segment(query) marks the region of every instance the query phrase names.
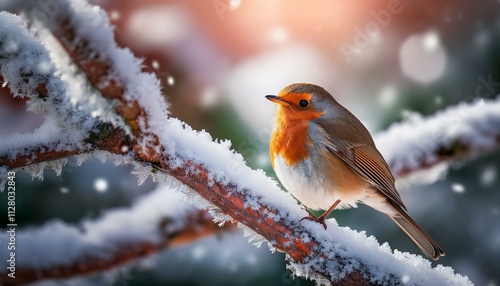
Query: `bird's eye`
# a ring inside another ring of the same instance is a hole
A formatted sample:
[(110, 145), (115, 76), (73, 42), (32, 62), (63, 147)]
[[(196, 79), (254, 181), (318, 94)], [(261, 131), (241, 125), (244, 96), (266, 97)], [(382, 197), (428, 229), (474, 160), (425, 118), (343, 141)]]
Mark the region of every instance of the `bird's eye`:
[(307, 108), (309, 105), (309, 101), (307, 100), (300, 100), (299, 102), (299, 106), (302, 108)]

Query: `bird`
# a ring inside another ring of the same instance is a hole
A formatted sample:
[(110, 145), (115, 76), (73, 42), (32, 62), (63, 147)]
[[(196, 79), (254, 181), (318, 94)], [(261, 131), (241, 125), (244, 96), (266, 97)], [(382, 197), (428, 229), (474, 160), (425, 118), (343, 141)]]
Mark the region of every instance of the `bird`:
[[(357, 207), (357, 203), (361, 203), (389, 216), (413, 241), (427, 257), (437, 260), (445, 254), (439, 245), (411, 218), (403, 201), (395, 186), (395, 180), (387, 163), (376, 147), (371, 135), (364, 125), (348, 110), (334, 99), (330, 93), (320, 86), (309, 83), (295, 83), (285, 87), (276, 95), (264, 96), (277, 105), (275, 119), (269, 147), (271, 164), (280, 182), (305, 208), (310, 215), (302, 219), (317, 221), (327, 228), (325, 220), (335, 208)], [(308, 209), (325, 210), (320, 216), (316, 217)]]

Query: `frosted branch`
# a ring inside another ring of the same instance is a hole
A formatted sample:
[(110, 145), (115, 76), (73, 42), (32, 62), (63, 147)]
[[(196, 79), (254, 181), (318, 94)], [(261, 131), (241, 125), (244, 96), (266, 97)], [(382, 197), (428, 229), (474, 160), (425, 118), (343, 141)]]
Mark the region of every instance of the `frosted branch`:
[[(424, 117), (418, 114), (411, 114), (405, 121), (391, 125), (387, 130), (374, 137), (378, 147), (386, 159), (396, 177), (410, 177), (416, 175), (421, 178), (418, 173), (427, 172), (426, 177), (432, 180), (425, 183), (431, 183), (440, 178), (447, 169), (450, 163), (489, 152), (497, 148), (500, 143), (500, 96), (493, 100), (485, 101), (481, 100), (468, 104), (464, 103), (441, 111), (432, 116)], [(428, 172), (434, 172), (434, 176), (429, 176)]]
[[(114, 41), (113, 29), (104, 11), (95, 9), (84, 1), (69, 1), (61, 3), (58, 13), (48, 21), (39, 22), (35, 16), (34, 24), (43, 26), (49, 29), (60, 43), (74, 63), (86, 74), (89, 82), (110, 102), (113, 109), (126, 125), (124, 129), (132, 133), (134, 142), (133, 147), (138, 157), (151, 161), (156, 154), (160, 153), (157, 135), (151, 132), (151, 123), (148, 117), (155, 116), (165, 119), (168, 115), (167, 106), (160, 88), (160, 83), (154, 74), (143, 72), (141, 68), (142, 62), (133, 56), (130, 50), (118, 47)], [(35, 10), (31, 15), (36, 15)]]
[[(190, 242), (221, 230), (218, 226), (213, 223), (210, 215), (187, 203), (183, 195), (165, 187), (161, 187), (153, 192), (143, 197), (131, 208), (111, 210), (95, 220), (85, 221), (76, 226), (67, 224), (58, 220), (49, 222), (40, 227), (26, 229), (16, 233), (16, 241), (19, 246), (16, 250), (16, 279), (8, 277), (5, 269), (0, 270), (0, 283), (9, 283), (22, 284), (41, 279), (71, 277), (77, 275), (87, 274), (112, 268), (132, 261), (167, 248)], [(6, 246), (0, 249), (0, 256), (3, 261), (8, 259), (8, 251)], [(5, 230), (0, 232), (0, 239), (8, 242), (8, 234)], [(225, 229), (233, 227), (229, 224)]]
[[(14, 96), (27, 97), (28, 109), (33, 112), (42, 112), (47, 115), (43, 124), (32, 132), (25, 134), (14, 134), (10, 136), (0, 138), (0, 164), (9, 168), (16, 168), (41, 162), (55, 160), (92, 150), (100, 145), (113, 146), (116, 142), (108, 142), (117, 138), (122, 132), (115, 128), (110, 128), (109, 124), (100, 122), (88, 112), (71, 103), (68, 93), (68, 84), (55, 75), (55, 68), (47, 50), (40, 41), (27, 30), (26, 25), (19, 17), (0, 11), (0, 20), (2, 24), (0, 28), (0, 74)], [(119, 147), (112, 152), (119, 153)], [(126, 142), (122, 137), (121, 143)]]
[[(70, 157), (74, 155), (89, 153), (95, 150), (106, 150), (110, 152), (119, 154), (124, 152), (123, 146), (130, 146), (129, 139), (122, 129), (112, 127), (108, 124), (102, 123), (96, 126), (98, 131), (94, 133), (90, 133), (88, 137), (83, 139), (84, 144), (80, 145), (70, 144), (66, 142), (61, 142), (59, 138), (60, 134), (56, 128), (56, 134), (52, 134), (51, 131), (47, 131), (42, 127), (38, 129), (33, 133), (12, 135), (7, 138), (0, 138), (0, 146), (4, 147), (0, 149), (0, 165), (12, 169), (21, 168), (44, 162), (58, 160)], [(48, 138), (44, 142), (40, 142), (40, 138)]]

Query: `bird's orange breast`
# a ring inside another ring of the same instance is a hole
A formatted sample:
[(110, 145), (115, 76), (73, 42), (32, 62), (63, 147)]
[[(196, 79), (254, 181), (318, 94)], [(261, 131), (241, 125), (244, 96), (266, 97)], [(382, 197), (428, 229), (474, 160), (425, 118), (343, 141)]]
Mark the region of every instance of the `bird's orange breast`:
[(312, 143), (308, 135), (308, 128), (307, 124), (300, 124), (293, 126), (288, 126), (276, 127), (273, 132), (270, 147), (270, 152), (271, 162), (274, 166), (274, 159), (277, 154), (283, 157), (288, 165), (292, 165), (308, 157), (308, 153), (307, 146), (312, 144)]
[(317, 118), (324, 113), (312, 110), (303, 110), (295, 112), (291, 112), (280, 106), (277, 111), (275, 127), (271, 136), (270, 149), (270, 158), (274, 168), (274, 160), (276, 155), (279, 155), (283, 157), (288, 165), (293, 165), (309, 156), (307, 147), (313, 144), (308, 134), (309, 130), (309, 121)]

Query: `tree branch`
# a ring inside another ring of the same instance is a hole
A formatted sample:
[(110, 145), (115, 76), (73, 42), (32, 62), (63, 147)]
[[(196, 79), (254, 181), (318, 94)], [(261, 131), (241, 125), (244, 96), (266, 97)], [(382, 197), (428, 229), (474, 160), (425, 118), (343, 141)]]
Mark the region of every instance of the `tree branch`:
[(481, 100), (468, 104), (462, 104), (448, 108), (428, 117), (423, 117), (417, 114), (413, 114), (405, 121), (391, 125), (387, 130), (375, 136), (375, 140), (381, 152), (385, 157), (395, 176), (401, 178), (410, 177), (416, 173), (428, 172), (437, 166), (442, 167), (444, 164), (446, 168), (441, 168), (433, 178), (437, 180), (442, 172), (446, 171), (449, 163), (470, 158), (493, 151), (500, 145), (500, 95), (496, 100), (485, 101)]
[[(24, 134), (25, 140), (19, 140), (15, 147), (0, 150), (0, 165), (6, 166), (10, 169), (20, 168), (43, 162), (62, 159), (81, 154), (89, 153), (95, 150), (105, 150), (117, 154), (125, 154), (131, 144), (129, 138), (122, 129), (113, 127), (111, 124), (103, 123), (95, 127), (98, 132), (89, 134), (89, 138), (83, 138), (84, 142), (89, 143), (82, 146), (69, 145), (62, 148), (59, 139), (43, 144), (33, 145), (31, 137), (37, 138), (40, 135), (36, 133), (30, 134)], [(14, 157), (11, 155), (14, 151), (18, 155)]]
[[(39, 228), (27, 229), (16, 233), (16, 241), (19, 246), (16, 250), (16, 263), (15, 279), (8, 277), (5, 270), (1, 269), (0, 282), (4, 285), (15, 285), (27, 283), (41, 279), (72, 277), (76, 275), (83, 275), (112, 268), (129, 262), (164, 249), (191, 242), (218, 231), (231, 229), (235, 225), (229, 224), (222, 228), (214, 224), (211, 217), (206, 211), (202, 211), (186, 203), (183, 195), (163, 187), (141, 198), (137, 204), (131, 208), (110, 210), (96, 220), (83, 222), (80, 226), (68, 225), (59, 221), (49, 223)], [(8, 241), (8, 234), (4, 230), (0, 235), (2, 241)], [(7, 247), (0, 249), (1, 257), (7, 256)], [(66, 245), (72, 245), (71, 249), (67, 249)]]
[[(159, 82), (153, 74), (143, 73), (140, 67), (142, 63), (134, 57), (130, 50), (119, 48), (114, 41), (113, 30), (105, 29), (96, 35), (90, 35), (96, 32), (93, 28), (89, 35), (88, 29), (77, 24), (88, 20), (83, 17), (90, 16), (89, 5), (79, 4), (72, 6), (67, 3), (63, 3), (59, 13), (50, 20), (54, 22), (44, 22), (74, 62), (87, 76), (88, 81), (97, 89), (104, 98), (108, 99), (117, 114), (131, 130), (135, 156), (139, 159), (158, 162), (157, 154), (161, 153), (156, 148), (160, 145), (156, 134), (150, 131), (150, 125), (146, 111), (139, 103), (140, 99), (150, 101), (150, 107), (149, 112), (153, 111), (164, 116), (168, 115), (165, 102), (159, 88)], [(100, 10), (96, 15), (91, 15), (93, 21), (97, 21), (107, 27), (111, 27), (104, 11)], [(131, 65), (127, 67), (128, 70), (117, 68), (123, 61), (130, 61)], [(138, 88), (150, 89), (141, 92)], [(104, 44), (107, 50), (101, 50)], [(79, 5), (79, 9), (74, 8)], [(79, 12), (84, 9), (83, 13)]]
[(26, 29), (26, 25), (18, 17), (2, 14), (2, 27), (0, 31), (0, 47), (1, 51), (0, 64), (0, 74), (14, 96), (27, 97), (28, 109), (32, 111), (46, 113), (46, 118), (43, 124), (32, 132), (24, 134), (17, 134), (0, 138), (0, 165), (10, 168), (17, 168), (37, 163), (55, 160), (78, 154), (85, 153), (95, 149), (103, 149), (115, 153), (123, 153), (121, 146), (126, 145), (130, 146), (130, 140), (120, 128), (115, 128), (112, 124), (98, 120), (91, 115), (90, 111), (79, 108), (71, 103), (67, 83), (55, 75), (55, 68), (45, 47), (32, 35)]
[[(70, 102), (65, 85), (53, 72), (40, 71), (21, 62), (29, 54), (34, 63), (48, 61), (48, 53), (33, 36), (27, 33), (19, 19), (13, 16), (2, 15), (0, 22), (9, 24), (0, 29), (0, 48), (3, 52), (0, 56), (2, 79), (8, 82), (8, 86), (15, 95), (30, 97), (32, 109), (49, 112), (47, 118), (43, 125), (32, 133), (14, 135), (0, 140), (0, 165), (12, 169), (32, 166), (41, 163), (45, 164), (77, 154), (88, 153), (94, 150), (104, 150), (117, 154), (127, 154), (131, 145), (130, 138), (124, 130), (109, 123), (96, 121), (89, 113), (75, 111), (76, 107), (62, 109)], [(17, 234), (18, 244), (25, 245), (16, 251), (17, 258), (16, 279), (9, 278), (6, 266), (0, 272), (0, 282), (7, 284), (20, 284), (44, 278), (58, 278), (67, 277), (105, 270), (171, 246), (188, 242), (220, 230), (230, 228), (233, 224), (227, 224), (226, 228), (221, 228), (213, 223), (211, 218), (206, 212), (191, 208), (179, 211), (174, 217), (164, 216), (165, 210), (180, 208), (169, 206), (168, 203), (182, 206), (177, 194), (162, 190), (171, 197), (157, 197), (147, 200), (146, 210), (151, 211), (151, 206), (159, 201), (163, 202), (151, 226), (158, 226), (152, 230), (140, 232), (143, 237), (127, 240), (130, 236), (124, 235), (116, 247), (116, 240), (109, 237), (120, 237), (120, 234), (115, 234), (116, 228), (105, 229), (97, 235), (103, 236), (104, 245), (95, 245), (88, 239), (89, 233), (95, 236), (93, 229), (104, 224), (114, 225), (117, 211), (110, 211), (103, 219), (76, 227), (58, 223), (50, 223), (39, 229), (24, 230)], [(134, 209), (128, 212), (127, 226), (117, 230), (140, 229), (145, 221), (135, 221), (134, 218), (145, 216)], [(65, 260), (67, 253), (62, 253), (58, 248), (68, 243), (77, 245), (77, 249), (84, 250)], [(13, 51), (6, 48), (6, 45), (17, 43), (17, 49)], [(2, 248), (0, 257), (9, 258), (6, 248)], [(52, 247), (48, 246), (53, 239), (63, 242)], [(77, 140), (64, 140), (64, 137), (83, 139), (83, 145)], [(23, 36), (15, 42), (10, 42), (20, 35)], [(9, 240), (2, 231), (3, 241)], [(33, 253), (46, 253), (33, 257)], [(58, 122), (57, 118), (70, 119)], [(61, 167), (64, 163), (58, 164), (52, 163)], [(81, 131), (92, 129), (87, 133)], [(54, 232), (59, 235), (53, 237)], [(135, 226), (129, 223), (136, 222)], [(78, 238), (74, 237), (76, 231)], [(101, 256), (106, 252), (106, 257)]]

